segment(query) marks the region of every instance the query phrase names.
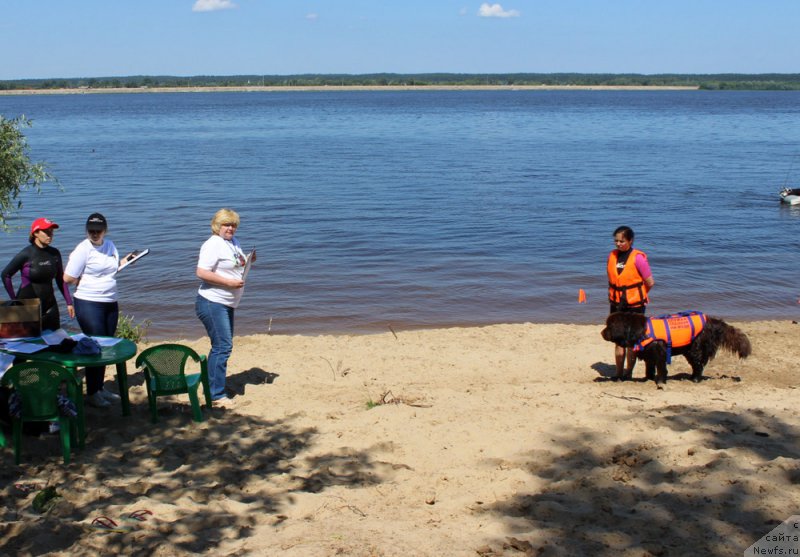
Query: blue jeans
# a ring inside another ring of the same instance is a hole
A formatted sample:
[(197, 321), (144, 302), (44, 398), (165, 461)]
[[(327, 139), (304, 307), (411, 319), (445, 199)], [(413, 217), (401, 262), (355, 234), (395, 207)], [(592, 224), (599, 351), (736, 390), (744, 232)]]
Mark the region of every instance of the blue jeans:
[[(117, 328), (119, 313), (118, 302), (96, 302), (74, 298), (74, 308), (78, 322), (83, 333), (90, 336), (114, 336)], [(102, 389), (104, 380), (105, 366), (100, 367), (86, 367), (86, 381), (87, 395), (91, 395)]]
[(198, 294), (196, 301), (196, 314), (205, 327), (211, 342), (211, 348), (208, 358), (208, 373), (212, 400), (217, 400), (226, 396), (225, 388), (227, 369), (227, 363), (232, 351), (233, 345), (234, 317), (234, 308), (211, 301)]

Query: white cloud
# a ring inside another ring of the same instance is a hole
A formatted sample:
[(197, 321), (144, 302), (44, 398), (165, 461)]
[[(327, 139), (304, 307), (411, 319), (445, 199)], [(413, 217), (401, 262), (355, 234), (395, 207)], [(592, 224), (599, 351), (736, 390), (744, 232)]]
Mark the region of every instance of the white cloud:
[(319, 17), (320, 16), (316, 13), (308, 13), (305, 17), (307, 20), (314, 21), (318, 19)]
[(196, 1), (192, 8), (192, 11), (197, 12), (208, 12), (235, 8), (238, 6), (230, 0), (196, 0)]
[(480, 7), (478, 14), (481, 17), (497, 17), (501, 18), (518, 17), (521, 15), (519, 11), (514, 9), (508, 10), (504, 10), (500, 4), (495, 4), (483, 3)]

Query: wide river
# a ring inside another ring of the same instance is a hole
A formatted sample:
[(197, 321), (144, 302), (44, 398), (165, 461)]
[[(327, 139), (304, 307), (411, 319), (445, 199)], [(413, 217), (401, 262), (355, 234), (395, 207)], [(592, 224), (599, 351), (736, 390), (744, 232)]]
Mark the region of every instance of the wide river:
[[(649, 314), (696, 309), (731, 320), (797, 319), (800, 207), (780, 206), (777, 190), (786, 185), (800, 186), (800, 92), (618, 91), (335, 91), (40, 95), (0, 96), (0, 114), (8, 118), (24, 114), (34, 122), (26, 131), (33, 159), (46, 161), (64, 188), (45, 186), (43, 195), (24, 194), (22, 211), (0, 245), (0, 261), (7, 261), (26, 244), (29, 224), (37, 216), (47, 216), (61, 225), (54, 242), (65, 258), (82, 238), (85, 219), (94, 210), (105, 214), (120, 252), (149, 247), (152, 253), (119, 276), (121, 310), (138, 320), (151, 319), (150, 339), (191, 338), (205, 334), (194, 313), (196, 259), (214, 211), (230, 206), (241, 214), (240, 242), (259, 251), (236, 317), (236, 333), (313, 334), (397, 330), (402, 328), (520, 322), (600, 323), (607, 313), (605, 266), (614, 227), (626, 223), (637, 231), (636, 247), (648, 253), (656, 282)], [(577, 303), (578, 289), (585, 289), (588, 303)]]

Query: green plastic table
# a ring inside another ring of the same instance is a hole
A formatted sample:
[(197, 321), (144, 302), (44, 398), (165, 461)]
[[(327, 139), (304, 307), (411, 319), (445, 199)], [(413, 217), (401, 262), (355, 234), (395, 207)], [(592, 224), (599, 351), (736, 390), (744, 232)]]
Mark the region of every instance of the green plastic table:
[[(63, 366), (77, 376), (77, 367), (97, 367), (109, 365), (116, 365), (118, 386), (122, 407), (122, 416), (130, 416), (130, 405), (128, 391), (128, 383), (126, 362), (135, 356), (137, 352), (137, 345), (129, 340), (124, 339), (112, 346), (102, 346), (100, 354), (88, 355), (69, 353), (61, 353), (49, 350), (44, 350), (29, 354), (23, 354), (9, 351), (5, 352), (14, 355), (17, 360), (55, 363)], [(78, 439), (80, 448), (85, 445), (85, 426), (83, 391), (81, 387), (76, 403), (78, 415)]]

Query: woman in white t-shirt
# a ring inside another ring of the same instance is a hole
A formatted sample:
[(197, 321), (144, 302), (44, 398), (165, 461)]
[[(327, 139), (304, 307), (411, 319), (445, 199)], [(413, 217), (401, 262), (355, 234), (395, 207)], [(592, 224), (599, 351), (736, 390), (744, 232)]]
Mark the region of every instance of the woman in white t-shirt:
[[(115, 336), (119, 314), (116, 285), (116, 275), (120, 265), (119, 254), (113, 242), (106, 237), (108, 227), (106, 218), (101, 213), (94, 213), (89, 216), (86, 225), (87, 238), (77, 245), (70, 255), (63, 274), (64, 282), (78, 286), (73, 296), (76, 317), (83, 333), (90, 336)], [(97, 407), (107, 407), (120, 399), (119, 395), (103, 389), (105, 367), (86, 367), (87, 404)]]
[[(196, 300), (196, 314), (204, 325), (211, 341), (211, 348), (208, 358), (208, 372), (212, 401), (221, 406), (227, 406), (232, 402), (225, 391), (227, 368), (227, 363), (233, 348), (234, 312), (240, 301), (244, 288), (244, 272), (247, 259), (235, 235), (240, 222), (239, 216), (235, 211), (223, 208), (216, 212), (211, 222), (212, 236), (201, 246), (196, 272), (197, 277), (202, 280)], [(255, 251), (249, 256), (255, 262)]]

